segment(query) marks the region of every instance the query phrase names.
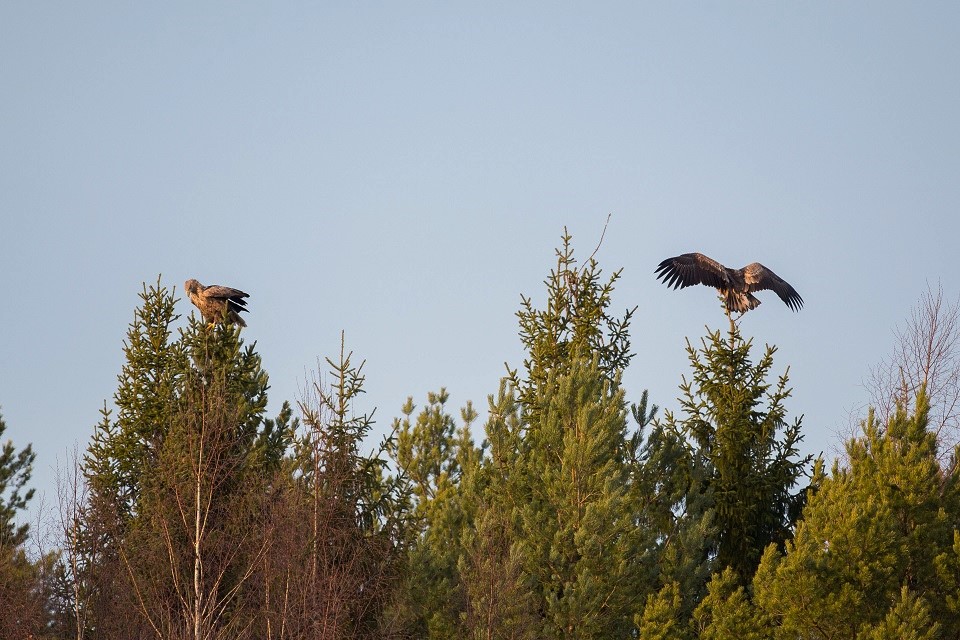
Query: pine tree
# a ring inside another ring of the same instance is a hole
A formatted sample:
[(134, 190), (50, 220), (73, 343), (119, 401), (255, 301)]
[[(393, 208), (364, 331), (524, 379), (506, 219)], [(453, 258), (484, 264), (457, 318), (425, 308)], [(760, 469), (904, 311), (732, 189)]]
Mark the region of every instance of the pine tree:
[(638, 613), (636, 617), (636, 624), (640, 638), (644, 640), (686, 640), (693, 637), (692, 632), (686, 623), (686, 617), (683, 613), (684, 608), (680, 584), (674, 581), (666, 583), (658, 592), (649, 594), (643, 608), (642, 614)]
[(478, 504), (473, 527), (465, 531), (463, 550), (457, 567), (466, 598), (466, 609), (463, 615), (464, 636), (487, 640), (492, 638), (518, 640), (525, 639), (536, 640), (538, 624), (537, 603), (529, 576), (524, 573), (521, 555), (512, 545), (509, 516), (491, 498), (489, 492), (484, 496)]
[[(910, 415), (901, 404), (885, 425), (878, 424), (872, 413), (863, 424), (863, 435), (847, 442), (848, 467), (835, 463), (829, 477), (817, 469), (819, 489), (810, 499), (792, 541), (788, 542), (783, 554), (771, 545), (765, 554), (754, 581), (755, 601), (779, 623), (782, 637), (810, 636), (842, 638), (879, 637), (926, 637), (933, 634), (935, 620), (943, 637), (960, 636), (960, 617), (955, 605), (957, 572), (955, 544), (960, 502), (957, 471), (942, 468), (937, 458), (936, 436), (927, 427), (928, 402), (922, 390)], [(899, 627), (904, 635), (883, 635)]]
[(519, 453), (515, 445), (521, 427), (520, 408), (508, 381), (504, 378), (496, 395), (488, 396), (489, 416), (484, 428), (488, 437), (481, 449), (484, 455), (479, 465), (465, 465), (461, 489), (475, 509), (471, 519), (473, 526), (466, 529), (458, 569), (465, 594), (464, 635), (478, 639), (530, 640), (537, 638), (541, 624), (540, 606), (541, 602), (534, 579), (527, 570), (515, 530), (516, 518), (509, 492), (509, 483), (517, 469)]
[(429, 393), (427, 405), (413, 418), (415, 407), (410, 397), (402, 410), (405, 418), (395, 420), (394, 430), (397, 435), (392, 454), (402, 477), (408, 484), (413, 502), (409, 538), (409, 571), (403, 596), (405, 603), (401, 616), (416, 635), (432, 638), (460, 638), (465, 633), (462, 623), (466, 613), (466, 598), (458, 567), (464, 554), (464, 536), (473, 526), (476, 507), (476, 495), (471, 481), (464, 482), (464, 474), (478, 474), (481, 452), (474, 444), (470, 428), (477, 415), (470, 402), (461, 411), (461, 427), (445, 409), (449, 396), (444, 388), (438, 393)]
[[(0, 547), (7, 548), (19, 547), (26, 542), (29, 528), (27, 523), (16, 525), (16, 515), (25, 509), (28, 502), (34, 494), (34, 489), (25, 489), (32, 473), (32, 466), (36, 456), (30, 443), (18, 451), (11, 440), (7, 440), (0, 451)], [(6, 431), (6, 425), (0, 416), (0, 437)]]
[(697, 637), (703, 640), (726, 640), (732, 638), (747, 640), (766, 640), (772, 636), (772, 628), (762, 611), (753, 604), (739, 577), (731, 568), (727, 567), (721, 572), (714, 574), (708, 585), (708, 594), (699, 604), (693, 614), (693, 624), (697, 633)]
[(787, 372), (780, 376), (775, 385), (767, 382), (776, 349), (769, 345), (756, 365), (750, 359), (751, 342), (743, 339), (736, 324), (732, 322), (726, 340), (718, 331), (709, 333), (700, 350), (687, 343), (687, 349), (692, 367), (692, 379), (683, 381), (681, 405), (685, 415), (682, 421), (668, 411), (664, 426), (686, 445), (694, 461), (690, 468), (706, 470), (705, 477), (698, 478), (699, 485), (691, 483), (686, 503), (701, 502), (700, 509), (712, 508), (716, 536), (712, 543), (718, 568), (731, 567), (745, 584), (750, 580), (766, 546), (772, 542), (781, 545), (790, 537), (792, 526), (799, 514), (806, 491), (793, 491), (812, 459), (798, 455), (801, 419), (787, 424), (784, 402), (790, 395)]
[[(34, 494), (33, 489), (25, 489), (32, 473), (32, 466), (36, 456), (30, 444), (18, 450), (11, 440), (7, 440), (0, 449), (0, 612), (0, 637), (7, 638), (31, 637), (42, 632), (46, 624), (46, 586), (43, 579), (44, 571), (51, 562), (50, 558), (29, 559), (26, 551), (29, 529), (26, 523), (18, 525), (16, 520)], [(0, 416), (0, 437), (6, 431), (6, 425)]]
[(942, 637), (942, 626), (932, 618), (925, 602), (907, 588), (903, 587), (898, 601), (893, 605), (883, 621), (866, 630), (859, 636), (865, 640), (886, 640), (894, 638), (898, 640), (935, 640)]

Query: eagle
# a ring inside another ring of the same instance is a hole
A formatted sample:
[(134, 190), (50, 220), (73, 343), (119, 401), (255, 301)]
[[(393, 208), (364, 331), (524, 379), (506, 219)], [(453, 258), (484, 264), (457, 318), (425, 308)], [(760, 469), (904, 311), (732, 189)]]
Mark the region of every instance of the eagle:
[(728, 313), (737, 312), (742, 314), (759, 306), (761, 301), (751, 294), (760, 290), (773, 290), (792, 311), (799, 311), (803, 304), (803, 299), (792, 286), (764, 265), (754, 262), (740, 269), (729, 268), (700, 253), (688, 253), (663, 260), (656, 269), (657, 279), (662, 279), (665, 284), (674, 288), (683, 288), (697, 284), (701, 284), (717, 288)]
[(195, 279), (190, 279), (185, 282), (184, 287), (191, 301), (200, 311), (202, 316), (208, 323), (225, 322), (229, 324), (237, 323), (242, 327), (248, 326), (240, 316), (238, 312), (247, 311), (245, 298), (249, 297), (249, 294), (234, 288), (218, 285), (204, 286)]

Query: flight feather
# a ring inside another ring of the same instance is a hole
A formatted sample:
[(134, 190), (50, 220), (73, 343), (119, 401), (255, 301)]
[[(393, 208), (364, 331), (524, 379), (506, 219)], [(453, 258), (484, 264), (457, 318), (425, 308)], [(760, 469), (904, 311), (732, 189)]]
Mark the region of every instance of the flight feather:
[(789, 308), (798, 312), (803, 304), (803, 299), (792, 286), (772, 271), (760, 263), (752, 263), (741, 269), (728, 268), (716, 261), (700, 253), (688, 253), (663, 260), (654, 271), (659, 279), (672, 288), (683, 288), (699, 284), (717, 288), (728, 311), (743, 313), (759, 306), (760, 301), (751, 293), (762, 290), (773, 290)]

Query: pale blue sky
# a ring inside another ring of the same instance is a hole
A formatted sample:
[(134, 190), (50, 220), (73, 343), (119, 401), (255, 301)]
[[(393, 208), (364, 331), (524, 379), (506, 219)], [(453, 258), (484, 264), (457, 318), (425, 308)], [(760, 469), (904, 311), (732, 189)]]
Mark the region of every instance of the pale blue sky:
[(789, 365), (795, 393), (788, 410), (805, 414), (806, 451), (832, 450), (853, 409), (867, 400), (861, 381), (892, 346), (892, 328), (906, 317), (928, 279), (956, 297), (960, 191), (960, 5), (951, 2), (899, 3), (447, 3), (82, 3), (6, 2), (0, 9), (0, 408), (17, 446), (32, 442), (38, 454), (34, 484), (53, 501), (54, 467), (75, 441), (85, 447), (103, 401), (112, 397), (122, 360), (122, 341), (143, 283), (162, 277), (181, 296), (186, 278), (239, 287), (251, 293), (247, 340), (256, 340), (272, 382), (271, 411), (298, 396), (319, 358), (337, 352), (341, 328), (358, 357), (367, 358), (368, 401), (384, 431), (409, 394), (421, 405), (426, 391), (449, 387), (453, 412), (469, 398), (483, 408), (508, 363), (521, 364), (515, 314), (522, 293), (539, 297), (565, 224), (582, 258), (593, 251), (608, 213), (613, 218), (597, 258), (607, 270), (624, 267), (615, 307), (639, 306), (632, 329), (637, 356), (625, 377), (632, 401), (648, 387), (656, 404), (675, 408), (679, 377), (688, 371), (683, 342), (725, 322), (709, 289), (671, 291), (654, 280), (653, 268), (665, 257), (697, 249), (734, 267), (761, 260), (793, 284), (807, 303), (794, 315), (770, 292), (742, 324), (745, 333), (778, 346), (777, 371)]

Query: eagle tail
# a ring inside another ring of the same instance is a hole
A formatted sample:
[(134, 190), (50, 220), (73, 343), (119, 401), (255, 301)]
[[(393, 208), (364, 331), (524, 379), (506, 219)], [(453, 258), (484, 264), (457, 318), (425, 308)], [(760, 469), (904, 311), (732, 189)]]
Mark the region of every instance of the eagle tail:
[(760, 305), (761, 301), (750, 293), (746, 293), (728, 289), (725, 293), (725, 304), (728, 311), (742, 314), (754, 309)]

